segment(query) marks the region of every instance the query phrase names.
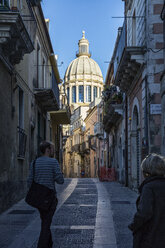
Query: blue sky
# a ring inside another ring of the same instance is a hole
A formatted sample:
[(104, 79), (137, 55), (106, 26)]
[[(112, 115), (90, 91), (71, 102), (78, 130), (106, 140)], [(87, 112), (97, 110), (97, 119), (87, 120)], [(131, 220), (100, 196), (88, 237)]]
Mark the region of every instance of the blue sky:
[[(103, 74), (104, 79), (105, 81), (106, 74), (108, 67), (108, 63), (104, 63), (110, 61), (113, 51), (118, 29), (123, 23), (123, 18), (111, 18), (113, 17), (124, 16), (124, 2), (121, 0), (42, 0), (42, 6), (45, 18), (50, 18), (50, 27), (49, 29), (53, 47), (54, 53), (58, 55), (58, 67), (61, 78), (63, 79), (66, 70), (71, 61), (76, 58), (76, 53), (78, 50), (78, 42), (82, 36), (82, 31), (85, 30), (85, 36), (89, 41), (89, 48), (92, 54), (91, 58), (95, 60), (99, 65)], [(60, 66), (61, 62), (64, 64)]]

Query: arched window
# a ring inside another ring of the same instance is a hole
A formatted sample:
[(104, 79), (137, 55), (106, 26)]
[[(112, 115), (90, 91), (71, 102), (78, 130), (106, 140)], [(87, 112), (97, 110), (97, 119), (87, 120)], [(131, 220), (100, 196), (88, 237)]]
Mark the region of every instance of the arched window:
[(87, 85), (86, 88), (86, 102), (91, 102), (91, 86)]
[(84, 102), (84, 87), (85, 86), (81, 85), (79, 87), (79, 102)]
[(94, 86), (93, 91), (93, 98), (94, 100), (97, 96), (97, 88), (98, 87)]
[(70, 93), (70, 89), (71, 88), (67, 87), (67, 101), (69, 105)]
[(73, 86), (72, 89), (72, 103), (76, 103), (76, 86)]
[(88, 46), (86, 45), (81, 45), (80, 48), (80, 53), (88, 53)]

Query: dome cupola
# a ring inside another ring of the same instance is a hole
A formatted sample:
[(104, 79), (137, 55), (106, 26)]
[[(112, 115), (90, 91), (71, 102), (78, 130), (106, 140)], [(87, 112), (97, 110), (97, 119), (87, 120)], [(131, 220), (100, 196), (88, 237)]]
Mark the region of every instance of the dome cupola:
[(75, 55), (78, 57), (71, 62), (66, 70), (64, 78), (65, 88), (67, 93), (68, 101), (69, 105), (80, 106), (84, 105), (87, 106), (97, 97), (101, 97), (101, 93), (103, 89), (103, 78), (102, 73), (99, 66), (91, 57), (91, 55), (89, 51), (89, 42), (85, 37), (85, 31), (83, 31), (83, 33), (82, 37), (79, 41), (78, 44), (79, 48), (79, 52)]

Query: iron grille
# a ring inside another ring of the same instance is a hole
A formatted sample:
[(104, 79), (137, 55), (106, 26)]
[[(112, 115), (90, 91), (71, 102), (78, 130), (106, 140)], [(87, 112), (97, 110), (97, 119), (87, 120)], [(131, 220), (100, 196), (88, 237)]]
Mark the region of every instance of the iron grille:
[(18, 157), (24, 158), (25, 157), (26, 145), (27, 135), (25, 134), (25, 130), (19, 127), (17, 127), (18, 133)]

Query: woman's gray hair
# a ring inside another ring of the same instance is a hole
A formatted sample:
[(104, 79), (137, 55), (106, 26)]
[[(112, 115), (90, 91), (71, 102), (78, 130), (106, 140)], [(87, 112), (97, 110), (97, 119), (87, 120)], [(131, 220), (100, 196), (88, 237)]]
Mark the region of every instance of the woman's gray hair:
[(150, 154), (143, 160), (141, 164), (141, 168), (144, 174), (148, 174), (152, 176), (165, 176), (165, 157), (162, 156), (158, 154), (152, 153)]

